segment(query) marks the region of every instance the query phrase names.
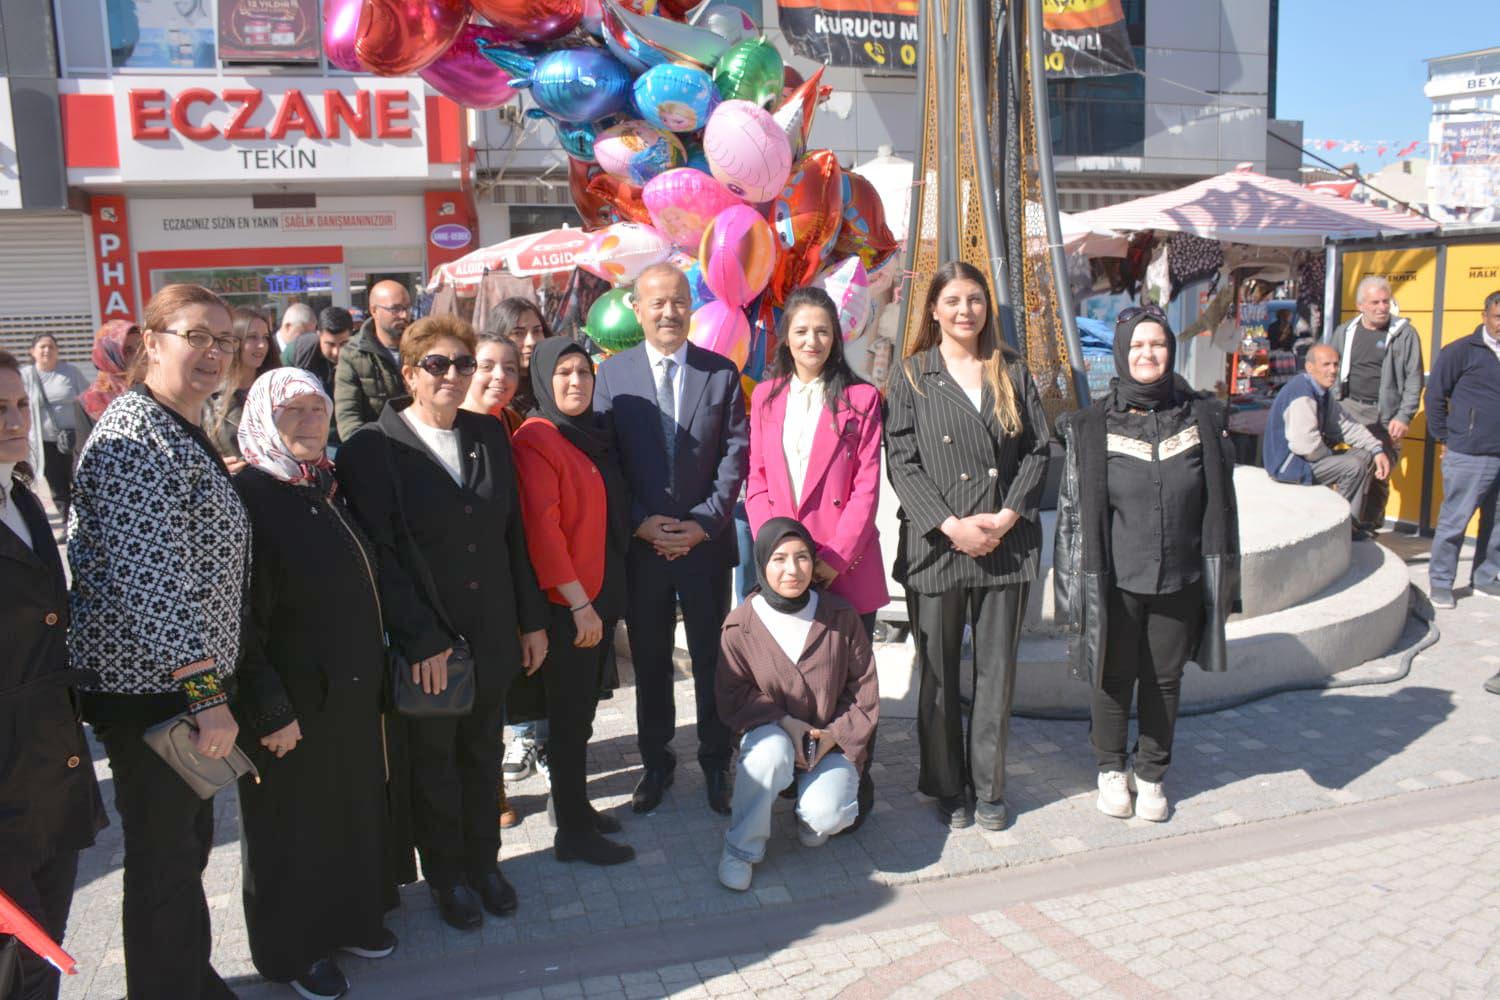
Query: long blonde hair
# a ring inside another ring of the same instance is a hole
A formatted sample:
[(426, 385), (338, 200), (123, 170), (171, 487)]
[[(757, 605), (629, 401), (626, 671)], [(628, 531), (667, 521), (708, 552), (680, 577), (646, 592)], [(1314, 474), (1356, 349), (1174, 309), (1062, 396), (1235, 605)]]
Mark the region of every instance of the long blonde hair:
[(994, 416), (1007, 435), (1015, 436), (1021, 432), (1022, 424), (1017, 388), (1008, 371), (1007, 365), (1018, 357), (1002, 341), (998, 334), (995, 309), (988, 281), (978, 269), (964, 261), (951, 261), (939, 267), (929, 287), (923, 311), (924, 320), (915, 337), (908, 338), (904, 350), (902, 368), (908, 380), (919, 393), (909, 358), (941, 343), (942, 331), (933, 313), (939, 297), (945, 287), (955, 281), (968, 279), (981, 287), (985, 298), (986, 319), (979, 336), (979, 352), (983, 365), (983, 378), (995, 399)]

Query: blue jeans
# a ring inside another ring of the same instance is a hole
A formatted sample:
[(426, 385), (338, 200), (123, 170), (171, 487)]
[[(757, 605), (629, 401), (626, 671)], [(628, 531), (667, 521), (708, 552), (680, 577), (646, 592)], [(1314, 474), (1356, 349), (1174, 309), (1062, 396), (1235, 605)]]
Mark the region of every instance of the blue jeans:
[(744, 601), (752, 589), (757, 585), (758, 577), (754, 564), (753, 545), (753, 536), (748, 519), (747, 508), (743, 501), (736, 505), (734, 512), (734, 523), (737, 541), (739, 561), (735, 569), (735, 590), (736, 604)]
[(1433, 589), (1453, 590), (1460, 552), (1469, 520), (1477, 509), (1481, 515), (1471, 580), (1472, 584), (1494, 584), (1500, 574), (1500, 535), (1494, 531), (1496, 517), (1500, 510), (1500, 457), (1466, 454), (1447, 449), (1442, 459), (1443, 497), (1431, 549), (1429, 568), (1430, 584)]
[[(733, 792), (731, 825), (726, 834), (726, 852), (754, 864), (763, 860), (770, 833), (773, 806), (780, 792), (791, 782), (794, 771), (794, 751), (791, 737), (777, 724), (765, 724), (747, 733), (741, 741), (738, 769)], [(831, 836), (851, 825), (858, 815), (859, 772), (839, 749), (827, 753), (812, 771), (797, 773), (797, 817), (818, 835)]]

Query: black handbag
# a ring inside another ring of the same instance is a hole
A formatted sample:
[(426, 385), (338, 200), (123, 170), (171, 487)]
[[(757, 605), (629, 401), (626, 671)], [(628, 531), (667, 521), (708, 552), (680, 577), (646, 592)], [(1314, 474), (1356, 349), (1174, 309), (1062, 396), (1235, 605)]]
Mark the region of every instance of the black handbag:
[(467, 641), (453, 626), (447, 616), (426, 562), (411, 532), (406, 515), (401, 481), (395, 465), (393, 450), (389, 437), (382, 434), (389, 475), (395, 492), (400, 533), (398, 543), (403, 539), (409, 551), (409, 565), (414, 569), (429, 604), (443, 626), (454, 639), (447, 665), (447, 684), (443, 691), (435, 694), (424, 691), (419, 681), (414, 681), (412, 667), (407, 658), (393, 643), (387, 642), (387, 658), (392, 702), (397, 714), (412, 718), (448, 718), (468, 715), (473, 709), (476, 685), (474, 656)]

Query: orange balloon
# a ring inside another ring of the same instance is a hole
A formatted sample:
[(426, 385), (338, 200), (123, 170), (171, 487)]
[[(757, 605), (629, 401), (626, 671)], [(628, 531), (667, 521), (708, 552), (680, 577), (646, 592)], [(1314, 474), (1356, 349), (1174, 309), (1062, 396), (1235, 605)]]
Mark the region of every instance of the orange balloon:
[(858, 255), (868, 271), (873, 272), (899, 249), (900, 244), (890, 231), (885, 219), (884, 205), (875, 187), (869, 180), (857, 173), (850, 171), (843, 174), (843, 210), (841, 227), (832, 252), (839, 257)]
[(650, 216), (641, 198), (641, 188), (605, 173), (595, 165), (569, 158), (569, 180), (572, 199), (586, 230), (592, 230), (622, 221), (651, 225)]
[(831, 254), (842, 223), (842, 170), (834, 153), (827, 149), (810, 152), (797, 167), (782, 192), (768, 207), (768, 218), (776, 235), (780, 249), (777, 264), (766, 290), (773, 304), (781, 306), (791, 291), (810, 282)]

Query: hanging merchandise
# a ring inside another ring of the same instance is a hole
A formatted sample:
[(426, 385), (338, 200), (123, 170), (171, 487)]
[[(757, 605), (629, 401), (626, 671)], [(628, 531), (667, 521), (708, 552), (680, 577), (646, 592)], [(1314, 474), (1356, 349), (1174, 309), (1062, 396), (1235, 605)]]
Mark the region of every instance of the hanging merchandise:
[[(1167, 241), (1168, 273), (1174, 299), (1185, 286), (1205, 278), (1217, 276), (1224, 263), (1223, 247), (1219, 241), (1185, 233), (1172, 234)], [(1213, 293), (1214, 285), (1210, 285), (1209, 294)]]

